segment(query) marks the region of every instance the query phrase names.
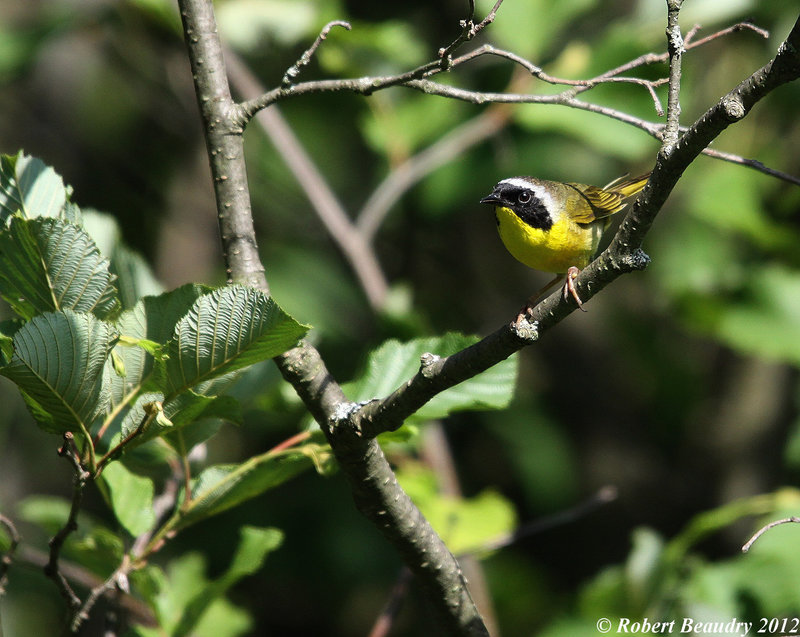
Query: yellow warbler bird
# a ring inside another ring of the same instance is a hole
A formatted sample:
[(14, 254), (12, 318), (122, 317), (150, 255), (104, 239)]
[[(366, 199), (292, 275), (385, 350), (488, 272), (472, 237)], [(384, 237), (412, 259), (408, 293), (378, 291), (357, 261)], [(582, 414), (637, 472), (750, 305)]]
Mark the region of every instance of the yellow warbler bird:
[(558, 282), (566, 274), (564, 297), (572, 296), (580, 309), (584, 309), (573, 282), (581, 270), (589, 264), (596, 252), (602, 236), (610, 221), (610, 216), (625, 208), (628, 199), (641, 191), (649, 178), (649, 173), (634, 178), (622, 177), (601, 188), (584, 184), (556, 182), (529, 177), (515, 177), (501, 180), (490, 194), (479, 202), (493, 205), (500, 236), (506, 248), (514, 258), (533, 269), (556, 274), (556, 278), (530, 299), (524, 311), (531, 308), (536, 299)]

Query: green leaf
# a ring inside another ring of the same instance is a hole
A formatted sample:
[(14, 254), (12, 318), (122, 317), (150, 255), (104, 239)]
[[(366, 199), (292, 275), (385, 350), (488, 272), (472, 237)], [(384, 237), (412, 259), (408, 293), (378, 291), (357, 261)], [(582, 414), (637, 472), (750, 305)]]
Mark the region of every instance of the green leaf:
[[(176, 449), (184, 448), (188, 451), (198, 444), (202, 443), (216, 434), (223, 422), (241, 424), (243, 419), (239, 402), (234, 397), (225, 395), (219, 396), (205, 396), (189, 391), (181, 394), (167, 403), (164, 408), (167, 416), (171, 418), (173, 423), (173, 428), (166, 432), (166, 440)], [(176, 438), (180, 434), (180, 441)]]
[[(187, 553), (169, 562), (166, 574), (158, 568), (152, 565), (131, 574), (131, 579), (138, 592), (144, 596), (153, 609), (158, 620), (159, 628), (152, 633), (137, 627), (138, 634), (156, 637), (173, 636), (194, 600), (203, 596), (206, 589), (215, 586), (215, 582), (210, 582), (206, 575), (206, 564), (203, 555), (199, 553)], [(201, 613), (191, 634), (195, 637), (237, 637), (252, 634), (252, 621), (245, 612), (231, 604), (225, 597), (215, 597)]]
[[(288, 315), (269, 297), (258, 290), (241, 286), (227, 286), (199, 298), (185, 317), (180, 320), (175, 328), (174, 336), (167, 349), (165, 394), (173, 396), (194, 386), (223, 376), (257, 362), (273, 357), (293, 347), (309, 328), (298, 323)], [(209, 392), (197, 390), (199, 394)]]
[(330, 451), (326, 446), (310, 443), (299, 447), (276, 452), (268, 452), (251, 458), (243, 463), (211, 466), (204, 470), (192, 484), (192, 499), (188, 507), (184, 509), (182, 518), (176, 528), (183, 528), (202, 519), (212, 516), (237, 505), (283, 483), (314, 464), (318, 465), (330, 459)]
[(14, 354), (10, 363), (0, 369), (0, 373), (15, 382), (19, 387), (38, 424), (47, 431), (57, 433), (80, 431), (86, 435), (93, 420), (105, 410), (110, 398), (110, 366), (106, 365), (111, 350), (118, 336), (112, 326), (99, 320), (93, 314), (79, 314), (70, 310), (57, 313), (46, 313), (35, 317), (15, 333), (13, 340)]
[(724, 343), (746, 353), (774, 360), (800, 364), (800, 339), (796, 338), (800, 330), (800, 272), (778, 265), (767, 265), (749, 273), (744, 290), (735, 301), (719, 306), (718, 301), (712, 306), (709, 302), (707, 315), (698, 317), (700, 326)]
[(17, 213), (28, 219), (38, 217), (57, 217), (61, 215), (71, 190), (65, 186), (61, 177), (51, 168), (45, 165), (40, 159), (25, 155), (21, 151), (15, 156), (0, 156), (0, 220), (4, 224), (10, 215)]
[[(126, 445), (126, 450), (132, 449), (157, 437), (166, 436), (166, 440), (176, 448), (183, 446), (188, 450), (212, 436), (219, 427), (219, 424), (208, 426), (210, 422), (222, 420), (239, 424), (243, 421), (238, 401), (230, 396), (205, 396), (189, 391), (181, 394), (163, 405), (163, 418), (147, 420), (146, 405), (155, 401), (163, 402), (163, 395), (159, 393), (145, 393), (137, 397), (135, 405), (126, 413), (121, 426), (121, 439), (128, 437), (143, 423), (147, 422), (146, 428)], [(182, 437), (181, 446), (174, 437), (179, 431)]]
[(56, 219), (44, 218), (28, 220), (13, 216), (8, 227), (0, 233), (0, 292), (18, 314), (28, 319), (39, 313), (67, 309), (83, 312), (91, 312), (104, 319), (118, 310), (118, 303), (108, 260), (102, 256), (89, 235), (76, 225)]
[(110, 262), (109, 268), (112, 274), (116, 276), (116, 285), (122, 307), (126, 309), (132, 308), (143, 297), (149, 295), (160, 295), (164, 288), (156, 278), (147, 262), (137, 253), (124, 244), (117, 221), (110, 215), (89, 209), (82, 211), (82, 224), (87, 233), (93, 238), (101, 253), (109, 258)]
[[(78, 530), (68, 536), (61, 556), (78, 563), (96, 573), (107, 576), (119, 565), (125, 550), (122, 539), (85, 511), (79, 511), (77, 518)], [(68, 519), (71, 506), (69, 500), (51, 496), (37, 496), (26, 497), (16, 505), (17, 514), (20, 519), (43, 528), (48, 535), (53, 536), (65, 525)]]
[(111, 462), (103, 468), (102, 477), (109, 489), (111, 504), (117, 518), (122, 525), (134, 538), (152, 529), (156, 521), (153, 509), (154, 486), (151, 479), (134, 473), (128, 469), (120, 462)]
[[(368, 359), (365, 372), (357, 380), (346, 385), (344, 389), (349, 398), (355, 402), (388, 395), (418, 371), (421, 357), (424, 353), (432, 353), (441, 356), (448, 356), (477, 342), (478, 338), (455, 333), (449, 333), (443, 336), (417, 339), (404, 343), (394, 340), (387, 341), (371, 353)], [(439, 394), (412, 416), (411, 420), (427, 420), (445, 417), (453, 411), (473, 409), (501, 409), (507, 407), (513, 396), (517, 372), (517, 357), (513, 356), (508, 359), (464, 382)]]
[(113, 378), (113, 405), (123, 402), (132, 393), (137, 392), (152, 371), (154, 350), (152, 343), (162, 344), (167, 342), (173, 334), (176, 324), (202, 295), (210, 292), (211, 288), (197, 284), (188, 284), (157, 296), (150, 296), (140, 299), (132, 309), (122, 312), (115, 325), (123, 337), (115, 349), (122, 359), (126, 370), (126, 376)]
[(213, 602), (224, 595), (232, 586), (242, 578), (258, 571), (262, 566), (268, 554), (279, 547), (283, 539), (282, 532), (274, 528), (262, 528), (247, 526), (240, 528), (241, 537), (231, 564), (228, 570), (219, 578), (202, 589), (186, 606), (178, 624), (172, 633), (173, 637), (184, 637), (190, 634)]
[(70, 503), (66, 498), (44, 495), (32, 495), (17, 503), (17, 514), (21, 520), (37, 525), (45, 529), (49, 535), (54, 535), (66, 522), (69, 516)]
[(88, 569), (104, 578), (108, 577), (120, 564), (123, 558), (126, 548), (121, 535), (104, 526), (95, 523), (85, 527), (79, 522), (80, 535), (71, 535), (66, 544), (63, 557)]
[(491, 490), (485, 490), (471, 498), (464, 498), (442, 495), (439, 491), (435, 476), (432, 471), (418, 464), (408, 463), (397, 473), (399, 482), (445, 542), (453, 553), (458, 554), (478, 551), (509, 535), (516, 526), (517, 520), (513, 505), (503, 496)]

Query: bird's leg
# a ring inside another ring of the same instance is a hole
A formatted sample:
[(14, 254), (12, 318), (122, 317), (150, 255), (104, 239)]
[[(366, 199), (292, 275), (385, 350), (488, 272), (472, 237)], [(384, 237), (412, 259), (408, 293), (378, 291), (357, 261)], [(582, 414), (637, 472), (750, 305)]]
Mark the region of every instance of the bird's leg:
[(581, 300), (578, 295), (574, 284), (574, 280), (580, 274), (580, 269), (572, 265), (567, 272), (566, 282), (563, 289), (563, 296), (566, 301), (570, 294), (576, 302), (579, 309), (582, 311), (587, 312), (584, 308)]
[[(528, 299), (525, 306), (521, 309), (514, 323), (518, 326), (524, 317), (531, 314), (536, 302), (558, 283), (563, 276), (559, 273), (555, 278)], [(586, 312), (581, 300), (574, 285), (574, 281), (580, 273), (580, 269), (572, 265), (568, 270), (562, 293), (565, 300), (571, 295), (580, 310)]]
[(553, 280), (552, 280), (528, 299), (524, 307), (520, 310), (514, 324), (518, 326), (524, 317), (531, 314), (533, 308), (536, 304), (537, 300), (540, 298), (557, 284), (561, 279), (562, 275), (557, 274)]

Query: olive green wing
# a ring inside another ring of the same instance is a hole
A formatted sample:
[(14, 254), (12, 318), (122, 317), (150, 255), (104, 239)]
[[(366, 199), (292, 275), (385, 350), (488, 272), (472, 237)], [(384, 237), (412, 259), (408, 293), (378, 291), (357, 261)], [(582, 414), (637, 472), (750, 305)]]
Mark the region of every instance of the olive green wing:
[(609, 191), (598, 187), (583, 184), (569, 183), (565, 185), (575, 190), (581, 197), (581, 205), (574, 205), (570, 211), (571, 218), (577, 223), (590, 223), (596, 220), (605, 218), (619, 211), (625, 207), (624, 196), (618, 192)]

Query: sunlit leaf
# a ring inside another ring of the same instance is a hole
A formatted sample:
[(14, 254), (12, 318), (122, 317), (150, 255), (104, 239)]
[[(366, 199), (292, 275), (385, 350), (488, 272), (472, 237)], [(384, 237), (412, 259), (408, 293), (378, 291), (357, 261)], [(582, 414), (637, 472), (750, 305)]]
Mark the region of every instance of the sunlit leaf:
[(148, 296), (139, 300), (133, 308), (121, 313), (115, 325), (123, 337), (115, 349), (122, 359), (126, 369), (126, 377), (114, 377), (112, 388), (114, 406), (124, 400), (133, 392), (138, 391), (152, 370), (154, 362), (153, 354), (148, 344), (134, 345), (138, 340), (145, 339), (149, 342), (160, 344), (166, 343), (173, 334), (176, 323), (185, 315), (200, 296), (210, 292), (211, 288), (197, 284), (188, 284), (156, 296)]
[(166, 374), (166, 393), (170, 396), (207, 381), (213, 380), (257, 362), (271, 358), (294, 346), (308, 329), (283, 312), (271, 298), (257, 290), (240, 286), (227, 286), (199, 298), (188, 313), (176, 324), (174, 336), (167, 349)]
[[(370, 354), (365, 371), (357, 380), (346, 385), (344, 389), (351, 400), (357, 401), (386, 396), (416, 374), (420, 365), (420, 358), (425, 352), (443, 357), (452, 354), (477, 342), (477, 338), (449, 332), (444, 336), (417, 339), (404, 343), (394, 340), (387, 341)], [(437, 395), (413, 415), (412, 419), (426, 419), (442, 418), (454, 411), (473, 409), (500, 409), (506, 407), (512, 398), (516, 380), (517, 364), (516, 355), (464, 382)]]
[(28, 219), (39, 217), (57, 217), (61, 215), (70, 192), (59, 175), (38, 158), (25, 155), (21, 151), (15, 156), (0, 155), (0, 221), (5, 222), (10, 215), (17, 213)]
[(46, 313), (35, 317), (15, 333), (13, 340), (14, 352), (11, 362), (0, 370), (0, 374), (9, 378), (17, 384), (39, 425), (47, 431), (58, 433), (69, 431), (86, 431), (97, 415), (103, 412), (110, 398), (110, 376), (106, 363), (117, 336), (113, 327), (90, 314), (80, 314), (67, 310), (59, 313)]
[(137, 537), (151, 529), (156, 522), (153, 507), (154, 487), (152, 479), (132, 473), (122, 462), (110, 462), (103, 470), (102, 477), (109, 489), (112, 508), (118, 520), (133, 537)]
[(439, 491), (436, 479), (431, 471), (419, 465), (409, 463), (398, 471), (398, 480), (434, 528), (447, 544), (449, 549), (456, 554), (479, 551), (508, 536), (516, 527), (516, 515), (513, 505), (499, 493), (487, 489), (471, 498), (465, 498), (442, 495)]
[(176, 628), (171, 634), (175, 637), (184, 637), (190, 634), (213, 602), (224, 595), (237, 581), (260, 570), (268, 554), (279, 547), (284, 535), (277, 529), (246, 526), (240, 529), (240, 540), (229, 569), (220, 577), (208, 585), (187, 604)]
[(190, 505), (184, 508), (179, 527), (183, 527), (226, 510), (279, 485), (317, 463), (323, 462), (331, 456), (328, 448), (312, 443), (278, 452), (268, 452), (251, 458), (243, 463), (211, 466), (204, 470), (192, 484), (192, 499)]
[(140, 254), (132, 250), (123, 243), (118, 223), (113, 216), (90, 209), (83, 209), (82, 214), (82, 224), (87, 233), (93, 238), (101, 253), (110, 260), (109, 271), (117, 277), (115, 283), (121, 305), (124, 309), (132, 308), (140, 298), (150, 295), (160, 295), (164, 288), (156, 278), (151, 268)]
[[(144, 637), (154, 637), (173, 636), (195, 600), (201, 598), (207, 590), (212, 589), (217, 585), (215, 581), (209, 579), (206, 572), (206, 561), (201, 553), (191, 552), (171, 560), (165, 572), (152, 565), (130, 575), (138, 593), (142, 594), (153, 609), (159, 625), (157, 629), (145, 629), (137, 625), (137, 633)], [(191, 617), (197, 619), (192, 635), (198, 637), (241, 637), (252, 634), (252, 621), (246, 612), (234, 606), (224, 597), (218, 596), (211, 599), (210, 604)]]
[(77, 312), (92, 312), (100, 318), (105, 318), (117, 311), (118, 303), (108, 260), (102, 256), (91, 238), (78, 226), (58, 219), (44, 218), (27, 220), (13, 216), (8, 228), (0, 232), (0, 292), (19, 315), (27, 319), (43, 312), (71, 309)]

